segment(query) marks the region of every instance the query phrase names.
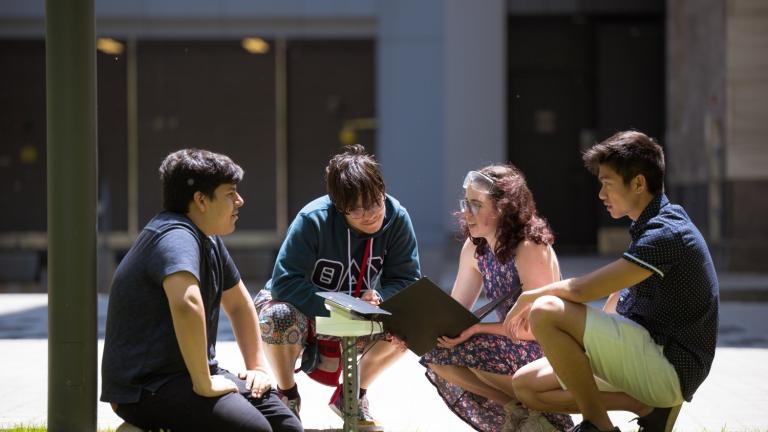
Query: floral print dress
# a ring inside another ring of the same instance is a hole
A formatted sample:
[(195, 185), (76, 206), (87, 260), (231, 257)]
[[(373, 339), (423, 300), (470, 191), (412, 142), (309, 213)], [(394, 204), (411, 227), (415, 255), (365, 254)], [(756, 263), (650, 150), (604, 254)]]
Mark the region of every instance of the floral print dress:
[[(419, 362), (427, 368), (425, 374), (451, 410), (464, 421), (478, 431), (500, 431), (504, 423), (505, 413), (502, 406), (481, 396), (465, 390), (460, 387), (445, 380), (429, 369), (428, 364), (450, 365), (476, 369), (492, 373), (511, 376), (521, 367), (543, 356), (540, 346), (536, 341), (517, 341), (503, 336), (488, 334), (478, 334), (452, 349), (437, 348), (422, 357)], [(499, 262), (486, 244), (483, 255), (477, 257), (478, 265), (483, 281), (483, 291), (490, 302), (505, 295), (511, 290), (518, 292), (495, 308), (499, 321), (503, 321), (520, 293), (520, 279), (513, 259), (505, 264)], [(561, 430), (569, 430), (573, 425), (570, 415), (565, 414), (544, 413), (545, 417), (556, 427)]]

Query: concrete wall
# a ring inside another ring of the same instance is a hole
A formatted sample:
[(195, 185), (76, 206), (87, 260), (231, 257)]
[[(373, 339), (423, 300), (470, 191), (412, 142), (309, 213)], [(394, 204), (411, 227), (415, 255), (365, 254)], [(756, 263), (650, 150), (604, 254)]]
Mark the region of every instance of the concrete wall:
[(379, 2), (378, 39), (377, 96), (379, 125), (377, 142), (388, 189), (409, 209), (418, 235), (424, 274), (439, 280), (446, 254), (450, 256), (458, 253), (461, 244), (451, 239), (456, 230), (452, 214), (463, 194), (461, 183), (467, 171), (492, 161), (501, 161), (505, 158), (506, 62), (505, 27), (506, 17), (503, 0), (489, 0), (479, 4), (458, 0), (389, 0)]
[(728, 267), (737, 270), (755, 270), (768, 271), (768, 198), (768, 146), (765, 141), (768, 136), (768, 2), (761, 0), (728, 0), (726, 8), (726, 68), (727, 72), (725, 174), (725, 206), (724, 235), (726, 242)]
[(768, 201), (763, 198), (768, 182), (768, 153), (764, 143), (768, 130), (768, 49), (768, 3), (758, 0), (669, 0), (667, 4), (667, 126), (666, 147), (669, 194), (683, 205), (707, 239), (720, 270), (768, 271), (768, 220), (764, 216), (768, 210)]

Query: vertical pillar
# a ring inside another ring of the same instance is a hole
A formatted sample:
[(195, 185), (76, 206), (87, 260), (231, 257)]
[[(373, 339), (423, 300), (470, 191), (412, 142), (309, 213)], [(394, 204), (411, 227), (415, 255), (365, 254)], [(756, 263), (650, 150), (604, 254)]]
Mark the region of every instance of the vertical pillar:
[(97, 364), (96, 341), (96, 159), (96, 62), (94, 7), (93, 0), (46, 0), (47, 174), (49, 296), (48, 407), (48, 431), (96, 431), (96, 370)]
[(388, 0), (378, 3), (377, 77), (378, 151), (388, 189), (410, 211), (418, 237), (424, 273), (439, 279), (447, 256), (457, 256), (460, 245), (452, 240), (456, 226), (452, 215), (462, 194), (461, 182), (466, 171), (491, 162), (503, 162), (506, 158), (506, 8), (503, 0), (490, 0), (479, 3), (456, 0)]

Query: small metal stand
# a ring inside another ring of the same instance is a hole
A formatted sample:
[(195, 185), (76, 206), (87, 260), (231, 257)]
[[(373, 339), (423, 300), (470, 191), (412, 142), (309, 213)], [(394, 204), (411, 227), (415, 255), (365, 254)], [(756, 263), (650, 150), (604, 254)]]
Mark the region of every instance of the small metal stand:
[(358, 418), (357, 414), (359, 387), (359, 373), (357, 360), (356, 337), (350, 337), (346, 336), (342, 338), (342, 387), (343, 417), (344, 421), (343, 432), (356, 432)]
[(342, 407), (344, 424), (343, 432), (357, 432), (358, 428), (357, 419), (359, 384), (359, 374), (357, 358), (356, 341), (357, 337), (383, 333), (383, 328), (380, 322), (364, 319), (326, 300), (325, 306), (330, 312), (331, 317), (316, 317), (317, 334), (340, 337), (342, 349)]

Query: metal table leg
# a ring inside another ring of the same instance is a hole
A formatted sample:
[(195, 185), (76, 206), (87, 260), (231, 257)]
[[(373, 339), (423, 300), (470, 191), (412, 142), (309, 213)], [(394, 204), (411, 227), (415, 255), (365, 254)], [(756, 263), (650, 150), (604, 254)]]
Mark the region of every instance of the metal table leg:
[(342, 376), (342, 405), (344, 417), (344, 421), (343, 432), (356, 432), (358, 427), (357, 420), (359, 384), (359, 376), (357, 358), (356, 341), (357, 337), (342, 337), (342, 359), (343, 363)]

